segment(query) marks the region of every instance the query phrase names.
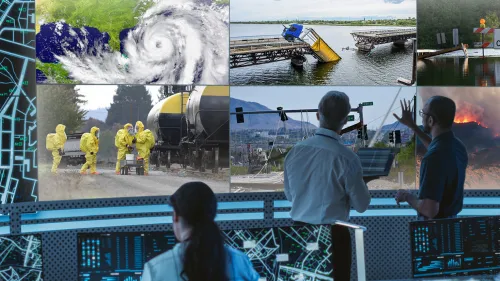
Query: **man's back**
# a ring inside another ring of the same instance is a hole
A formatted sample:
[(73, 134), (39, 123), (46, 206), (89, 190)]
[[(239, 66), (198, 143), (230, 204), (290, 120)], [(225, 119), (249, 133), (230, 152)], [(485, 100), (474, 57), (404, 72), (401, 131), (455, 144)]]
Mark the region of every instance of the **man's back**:
[(331, 130), (320, 128), (316, 132), (315, 136), (297, 144), (290, 151), (285, 160), (285, 193), (288, 200), (292, 202), (292, 208), (291, 215), (293, 220), (313, 224), (331, 224), (336, 220), (348, 220), (351, 205), (359, 212), (364, 212), (370, 203), (370, 195), (362, 177), (361, 162), (356, 154), (340, 143), (340, 136)]
[(468, 157), (467, 151), (463, 143), (450, 131), (439, 136), (434, 139), (429, 146), (427, 152), (422, 160), (420, 175), (420, 188), (419, 199), (431, 199), (440, 203), (438, 214), (434, 217), (435, 219), (444, 218), (457, 215), (462, 210), (463, 204), (463, 195)]

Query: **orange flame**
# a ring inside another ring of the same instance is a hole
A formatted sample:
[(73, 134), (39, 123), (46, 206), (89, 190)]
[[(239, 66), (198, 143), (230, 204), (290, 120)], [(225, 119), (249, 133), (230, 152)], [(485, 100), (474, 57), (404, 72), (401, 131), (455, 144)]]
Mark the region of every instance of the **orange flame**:
[(457, 123), (475, 123), (485, 128), (487, 128), (489, 127), (483, 124), (479, 121), (478, 122), (478, 118), (471, 115), (463, 115), (461, 116), (456, 116), (454, 122)]

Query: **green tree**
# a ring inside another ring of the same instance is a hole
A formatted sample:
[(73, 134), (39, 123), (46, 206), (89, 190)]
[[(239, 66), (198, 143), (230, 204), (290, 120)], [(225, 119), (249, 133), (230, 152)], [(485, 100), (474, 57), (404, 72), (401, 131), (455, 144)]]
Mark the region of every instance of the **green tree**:
[(405, 147), (402, 147), (400, 153), (398, 153), (397, 158), (399, 165), (405, 166), (407, 165), (414, 166), (415, 164), (415, 147), (416, 149), (414, 137), (409, 143), (407, 143)]
[(106, 130), (110, 130), (110, 127), (104, 122), (100, 120), (92, 118), (89, 118), (82, 127), (81, 130), (83, 132), (90, 132), (91, 128), (94, 127), (94, 126), (99, 128), (101, 132)]
[(82, 94), (80, 94), (74, 85), (53, 85), (49, 86), (37, 86), (37, 119), (42, 122), (38, 122), (38, 131), (41, 136), (45, 136), (49, 133), (55, 132), (55, 127), (59, 124), (65, 125), (67, 134), (78, 131), (84, 123), (85, 116), (88, 112), (81, 107), (86, 103)]
[[(486, 26), (490, 28), (496, 28), (500, 27), (500, 21), (498, 16), (496, 12), (492, 11), (490, 11), (486, 14), (485, 18), (486, 22)], [(485, 37), (485, 41), (488, 42), (493, 42), (494, 38), (494, 34), (487, 34)]]
[(117, 150), (115, 146), (114, 145), (114, 140), (116, 132), (111, 130), (100, 131), (99, 149), (98, 158), (102, 160), (106, 160), (115, 161), (116, 159)]
[(459, 31), (459, 42), (471, 45), (475, 42), (481, 42), (481, 34), (473, 34), (473, 28), (480, 27), (479, 19), (485, 18), (487, 27), (493, 28), (499, 26), (498, 17), (500, 13), (500, 2), (497, 0), (441, 0), (437, 1), (433, 0), (418, 0), (417, 10), (418, 40), (418, 49), (434, 48), (438, 47), (437, 44), (436, 34), (444, 32), (446, 36), (447, 42), (446, 46), (439, 47), (450, 47), (452, 44), (452, 30), (457, 27)]
[(45, 142), (47, 134), (51, 133), (55, 133), (55, 129), (58, 124), (62, 124), (66, 126), (66, 134), (69, 134), (78, 131), (84, 123), (85, 116), (88, 112), (81, 108), (86, 102), (82, 94), (80, 94), (74, 85), (46, 85), (37, 87), (37, 120), (41, 121), (37, 123), (40, 148), (45, 152)]
[(123, 124), (130, 123), (134, 125), (136, 121), (141, 121), (146, 125), (147, 121), (147, 117), (152, 107), (152, 100), (150, 94), (143, 85), (119, 85), (116, 94), (113, 98), (113, 102), (108, 110), (108, 115), (106, 119), (106, 124), (111, 127), (115, 124)]
[(388, 147), (386, 143), (382, 142), (377, 142), (372, 146), (375, 148), (386, 148)]

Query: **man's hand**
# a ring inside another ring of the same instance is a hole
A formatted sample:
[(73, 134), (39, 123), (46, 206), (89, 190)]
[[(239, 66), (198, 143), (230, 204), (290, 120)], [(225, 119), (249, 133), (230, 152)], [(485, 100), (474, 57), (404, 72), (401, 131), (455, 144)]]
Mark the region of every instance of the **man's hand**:
[(63, 156), (64, 154), (62, 150), (60, 149), (58, 149), (59, 156)]
[(400, 101), (402, 112), (401, 117), (400, 117), (394, 113), (394, 117), (401, 123), (406, 126), (410, 128), (413, 128), (417, 126), (415, 122), (415, 120), (413, 120), (413, 113), (411, 109), (411, 105), (412, 101), (408, 101), (408, 104), (405, 98), (403, 101)]
[(134, 136), (134, 140), (133, 138), (132, 143), (134, 143), (134, 145), (137, 141), (137, 140)]
[(94, 155), (94, 152), (90, 152), (91, 155)]
[(399, 206), (401, 202), (407, 202), (408, 198), (408, 194), (409, 195), (411, 194), (406, 190), (401, 189), (396, 193), (395, 198), (396, 202), (398, 205)]

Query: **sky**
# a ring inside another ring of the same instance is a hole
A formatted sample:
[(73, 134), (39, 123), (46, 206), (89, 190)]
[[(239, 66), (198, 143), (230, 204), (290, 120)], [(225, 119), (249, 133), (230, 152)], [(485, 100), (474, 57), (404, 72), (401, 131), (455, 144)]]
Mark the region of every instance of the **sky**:
[(251, 1), (245, 0), (230, 0), (230, 21), (248, 21), (271, 20), (293, 19), (314, 18), (354, 17), (355, 18), (373, 16), (401, 18), (416, 17), (416, 0), (255, 0)]
[[(280, 106), (286, 109), (317, 109), (319, 101), (326, 92), (333, 90), (344, 92), (350, 97), (351, 107), (356, 108), (361, 102), (373, 102), (373, 106), (363, 106), (364, 123), (367, 124), (369, 129), (375, 129), (379, 127), (398, 92), (401, 89), (399, 96), (394, 105), (384, 124), (391, 124), (397, 121), (392, 114), (393, 112), (401, 116), (400, 99), (404, 99), (411, 100), (416, 92), (416, 87), (355, 87), (351, 86), (347, 87), (317, 86), (270, 86), (248, 87), (250, 86), (238, 87), (232, 86), (230, 94), (232, 98), (259, 103), (273, 110)], [(319, 126), (315, 113), (308, 113), (310, 124)], [(301, 113), (296, 114), (287, 114), (290, 118), (301, 121)], [(356, 122), (350, 122), (345, 126), (349, 126), (359, 121), (359, 115), (356, 113), (352, 113), (355, 117)], [(231, 107), (230, 112), (236, 111)], [(305, 113), (302, 120), (306, 120)]]
[[(78, 85), (74, 88), (80, 89), (80, 93), (84, 95), (87, 103), (81, 107), (86, 110), (94, 110), (104, 108), (108, 108), (113, 101), (113, 97), (116, 93), (117, 85)], [(145, 86), (149, 92), (152, 98), (154, 104), (158, 101), (157, 96), (160, 86)]]

